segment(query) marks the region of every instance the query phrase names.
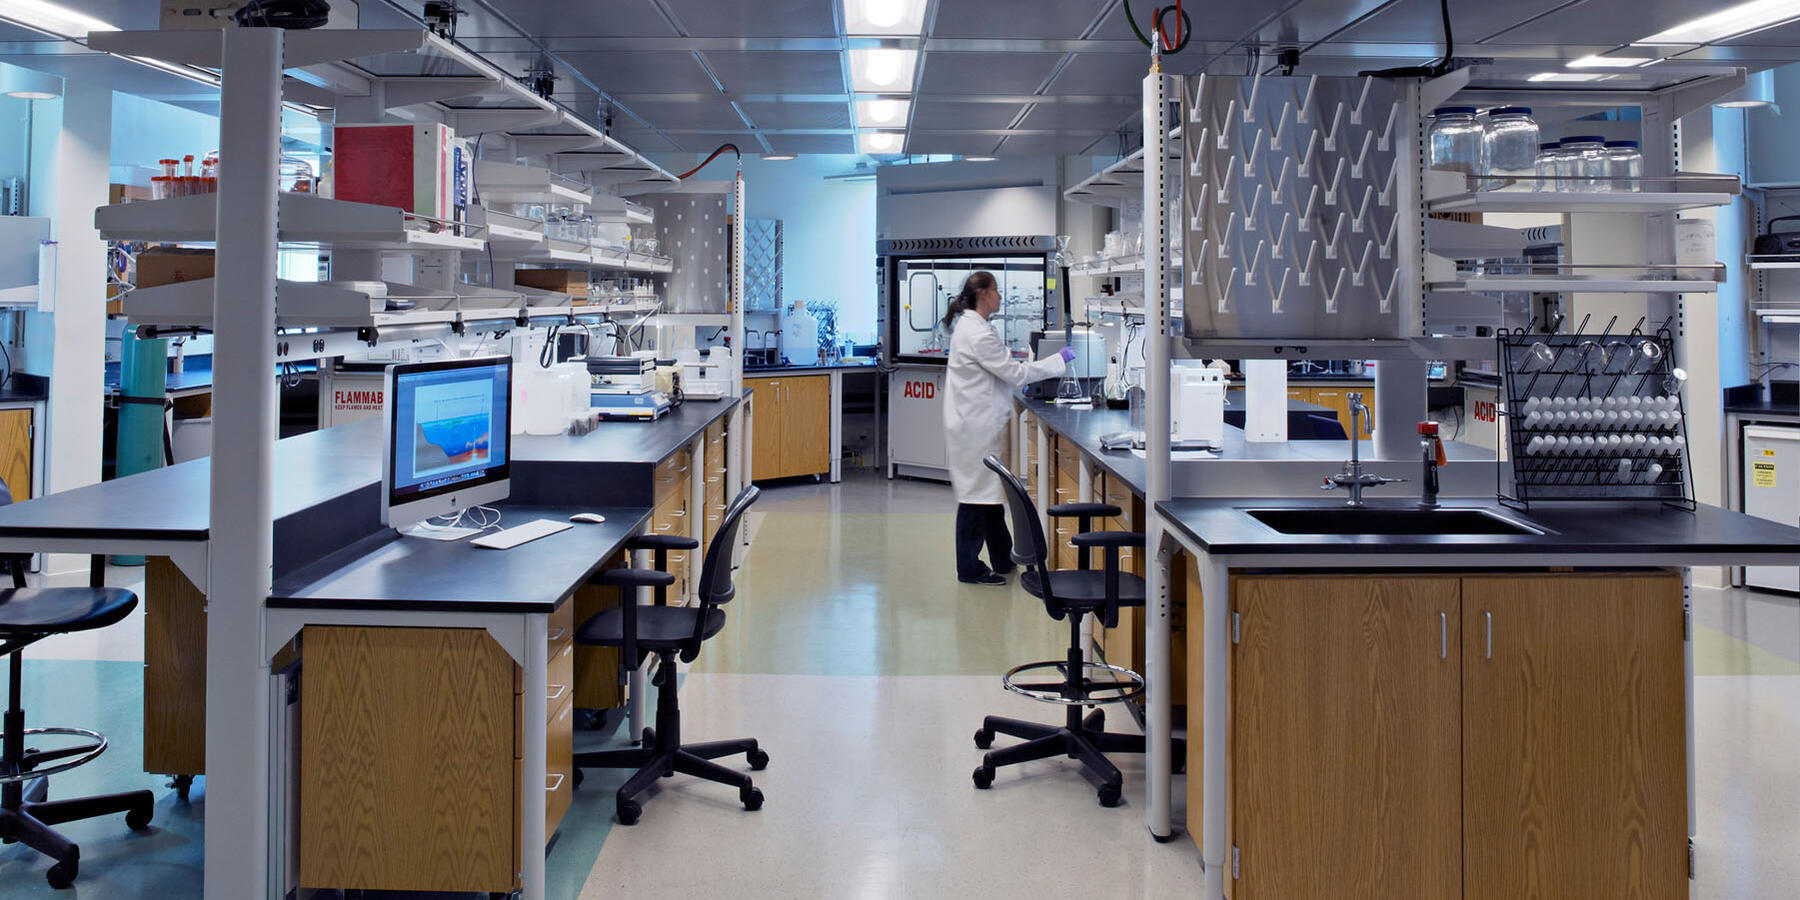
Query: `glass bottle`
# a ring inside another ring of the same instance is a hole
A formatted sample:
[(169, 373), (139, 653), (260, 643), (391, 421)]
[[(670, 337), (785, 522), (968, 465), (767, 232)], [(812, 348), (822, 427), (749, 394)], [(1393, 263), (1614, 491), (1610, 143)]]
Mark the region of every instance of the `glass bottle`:
[(1599, 136), (1574, 136), (1563, 139), (1564, 152), (1568, 155), (1568, 166), (1571, 183), (1569, 189), (1579, 192), (1608, 192), (1611, 185), (1605, 181), (1607, 153), (1604, 138)]
[(1642, 189), (1638, 180), (1643, 176), (1643, 160), (1639, 142), (1626, 140), (1605, 142), (1606, 158), (1605, 173), (1608, 178), (1629, 180), (1610, 182), (1612, 191), (1623, 192), (1638, 192)]
[(1428, 136), (1429, 156), (1429, 167), (1433, 169), (1460, 172), (1473, 178), (1479, 176), (1482, 170), (1482, 145), (1484, 132), (1473, 107), (1439, 107), (1434, 113)]
[(1560, 144), (1556, 142), (1538, 143), (1534, 174), (1538, 179), (1534, 184), (1534, 190), (1540, 192), (1552, 192), (1559, 188), (1557, 164), (1560, 152)]
[(1486, 171), (1489, 176), (1488, 190), (1524, 190), (1524, 184), (1514, 179), (1535, 175), (1539, 140), (1539, 128), (1527, 107), (1501, 107), (1490, 112), (1483, 134), (1483, 155)]

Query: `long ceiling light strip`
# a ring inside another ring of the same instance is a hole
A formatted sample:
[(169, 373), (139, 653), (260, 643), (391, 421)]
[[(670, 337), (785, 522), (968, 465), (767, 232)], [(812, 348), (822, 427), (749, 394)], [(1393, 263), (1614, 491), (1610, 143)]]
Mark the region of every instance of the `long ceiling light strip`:
[(1752, 0), (1752, 2), (1741, 3), (1683, 23), (1634, 42), (1639, 45), (1675, 45), (1679, 46), (1707, 44), (1755, 31), (1800, 17), (1800, 0)]
[[(892, 155), (904, 152), (912, 105), (911, 91), (920, 57), (919, 50), (890, 46), (872, 46), (847, 49), (858, 152), (874, 155)], [(923, 34), (928, 0), (841, 0), (845, 36), (854, 39), (879, 38), (918, 38)]]

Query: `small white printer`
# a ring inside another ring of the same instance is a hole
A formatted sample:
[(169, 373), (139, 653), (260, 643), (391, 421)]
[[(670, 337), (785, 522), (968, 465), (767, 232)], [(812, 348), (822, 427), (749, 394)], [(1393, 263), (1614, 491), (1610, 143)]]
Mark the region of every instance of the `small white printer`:
[(1219, 369), (1177, 365), (1171, 371), (1171, 447), (1177, 449), (1221, 449), (1223, 440), (1225, 393), (1225, 373)]

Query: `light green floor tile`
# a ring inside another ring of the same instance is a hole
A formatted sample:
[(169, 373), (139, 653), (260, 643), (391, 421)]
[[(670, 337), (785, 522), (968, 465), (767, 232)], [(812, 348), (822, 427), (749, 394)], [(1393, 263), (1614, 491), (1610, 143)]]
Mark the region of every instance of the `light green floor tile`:
[(1793, 661), (1704, 625), (1695, 625), (1694, 630), (1694, 667), (1696, 675), (1800, 675), (1800, 662)]

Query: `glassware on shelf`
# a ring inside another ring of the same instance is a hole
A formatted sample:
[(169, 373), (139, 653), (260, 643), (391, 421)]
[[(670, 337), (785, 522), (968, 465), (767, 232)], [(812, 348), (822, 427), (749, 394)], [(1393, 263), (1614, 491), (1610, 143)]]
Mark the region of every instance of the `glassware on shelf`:
[(1563, 150), (1567, 157), (1567, 167), (1570, 181), (1564, 189), (1579, 192), (1608, 192), (1611, 184), (1603, 180), (1607, 174), (1607, 152), (1604, 138), (1599, 136), (1572, 136), (1563, 138)]
[(1557, 190), (1559, 185), (1557, 169), (1560, 151), (1560, 144), (1556, 142), (1539, 143), (1535, 164), (1535, 175), (1537, 180), (1534, 184), (1534, 190), (1540, 192), (1549, 192)]
[(1641, 188), (1639, 181), (1643, 173), (1643, 159), (1639, 142), (1625, 140), (1605, 142), (1606, 154), (1605, 174), (1610, 179), (1630, 179), (1610, 182), (1610, 190), (1617, 192), (1639, 192)]
[(1476, 115), (1475, 107), (1439, 107), (1434, 113), (1428, 136), (1429, 168), (1460, 172), (1474, 179), (1481, 174), (1484, 130)]
[(1537, 155), (1540, 133), (1529, 107), (1502, 107), (1491, 111), (1483, 135), (1482, 154), (1489, 180), (1488, 190), (1523, 190), (1524, 185), (1514, 179), (1536, 175), (1537, 169)]
[(281, 190), (298, 193), (311, 193), (313, 189), (313, 169), (310, 163), (297, 157), (284, 155), (279, 160), (279, 184)]

